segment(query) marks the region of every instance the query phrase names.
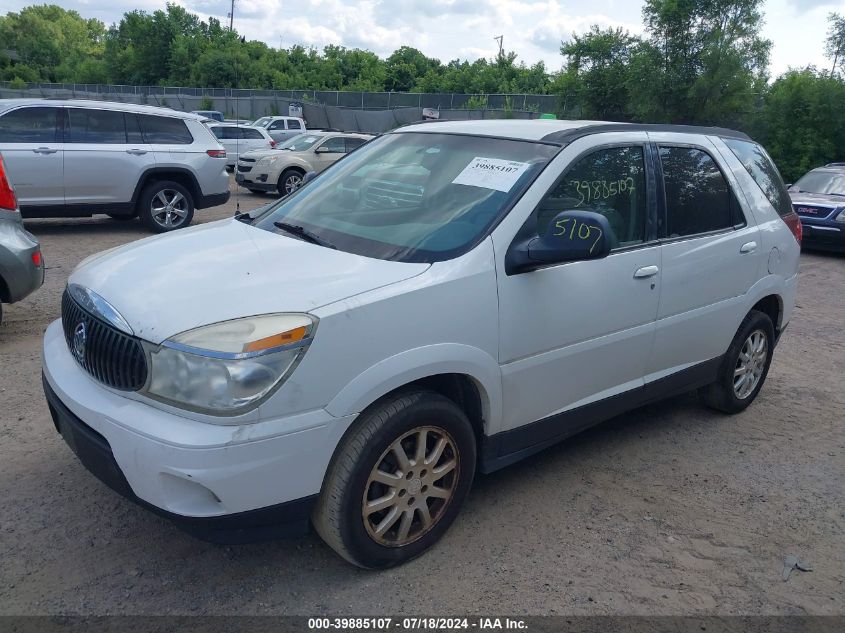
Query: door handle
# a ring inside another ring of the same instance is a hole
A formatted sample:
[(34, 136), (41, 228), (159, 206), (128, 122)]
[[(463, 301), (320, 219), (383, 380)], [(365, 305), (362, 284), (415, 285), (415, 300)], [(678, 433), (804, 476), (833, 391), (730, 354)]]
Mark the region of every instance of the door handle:
[(127, 153), (131, 155), (143, 155), (147, 153), (147, 150), (132, 148), (134, 149), (127, 149), (126, 152)]
[(658, 266), (653, 265), (640, 268), (634, 273), (634, 278), (649, 278), (654, 276), (658, 274), (659, 270)]
[(758, 244), (754, 241), (745, 243), (741, 246), (740, 251), (741, 254), (747, 254), (755, 252)]
[(40, 147), (32, 150), (34, 153), (41, 154), (52, 154), (57, 152), (59, 150), (47, 147)]

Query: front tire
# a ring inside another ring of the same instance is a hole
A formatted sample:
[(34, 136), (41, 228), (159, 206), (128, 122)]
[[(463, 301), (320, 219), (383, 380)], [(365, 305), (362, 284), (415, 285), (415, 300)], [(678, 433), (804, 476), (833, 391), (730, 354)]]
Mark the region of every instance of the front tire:
[(286, 169), (280, 176), (277, 187), (278, 193), (283, 197), (289, 195), (298, 189), (302, 184), (304, 174), (300, 171), (296, 169)]
[(440, 539), (457, 516), (470, 488), (474, 476), (476, 459), (476, 442), (472, 426), (464, 413), (455, 403), (435, 392), (420, 390), (402, 393), (378, 403), (359, 417), (341, 441), (327, 472), (319, 499), (312, 518), (316, 530), (327, 544), (350, 563), (369, 569), (386, 568), (403, 563), (421, 554)]
[(156, 181), (146, 186), (142, 191), (138, 201), (138, 215), (144, 225), (154, 232), (161, 233), (183, 228), (189, 225), (193, 217), (195, 207), (192, 194), (185, 186), (173, 181)]
[(760, 311), (752, 310), (745, 318), (739, 328), (721, 364), (717, 380), (703, 389), (701, 393), (705, 404), (711, 408), (727, 413), (738, 413), (748, 407), (756, 398), (766, 379), (773, 353), (775, 340), (773, 324), (769, 316)]

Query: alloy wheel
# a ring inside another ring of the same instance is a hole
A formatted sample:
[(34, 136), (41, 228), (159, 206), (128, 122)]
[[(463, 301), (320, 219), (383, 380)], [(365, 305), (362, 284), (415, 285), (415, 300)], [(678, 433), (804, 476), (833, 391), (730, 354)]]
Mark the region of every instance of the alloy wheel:
[(362, 505), (362, 515), (367, 532), (373, 540), (383, 546), (400, 547), (416, 541), (431, 530), (442, 517), (454, 494), (460, 475), (460, 458), (454, 440), (444, 429), (432, 426), (425, 426), (414, 429), (395, 440), (381, 456), (372, 469), (365, 487)]
[(301, 186), (302, 182), (302, 177), (297, 174), (292, 174), (287, 177), (284, 182), (284, 188), (286, 194), (290, 194), (295, 191)]
[(753, 331), (747, 338), (740, 351), (735, 368), (733, 383), (734, 393), (738, 399), (742, 400), (748, 397), (758, 385), (765, 369), (768, 353), (768, 341), (765, 333), (759, 329)]
[(175, 189), (162, 189), (152, 198), (151, 205), (151, 214), (154, 221), (159, 225), (169, 229), (179, 227), (185, 220), (189, 211), (188, 202), (184, 195)]

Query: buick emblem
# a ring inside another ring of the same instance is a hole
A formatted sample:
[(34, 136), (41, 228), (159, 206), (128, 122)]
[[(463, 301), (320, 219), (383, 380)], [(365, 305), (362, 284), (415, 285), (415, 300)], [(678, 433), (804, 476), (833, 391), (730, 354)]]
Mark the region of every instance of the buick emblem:
[(79, 363), (84, 364), (85, 356), (85, 350), (87, 335), (85, 322), (81, 321), (75, 328), (72, 343), (72, 353)]

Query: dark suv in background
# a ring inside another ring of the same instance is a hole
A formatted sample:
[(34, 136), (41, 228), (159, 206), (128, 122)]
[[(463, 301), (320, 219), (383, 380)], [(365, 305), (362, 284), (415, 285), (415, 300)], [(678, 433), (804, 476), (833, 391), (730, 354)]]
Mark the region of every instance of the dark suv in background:
[(810, 171), (788, 188), (794, 208), (801, 220), (803, 227), (803, 242), (806, 246), (813, 247), (845, 250), (845, 163), (832, 163)]

